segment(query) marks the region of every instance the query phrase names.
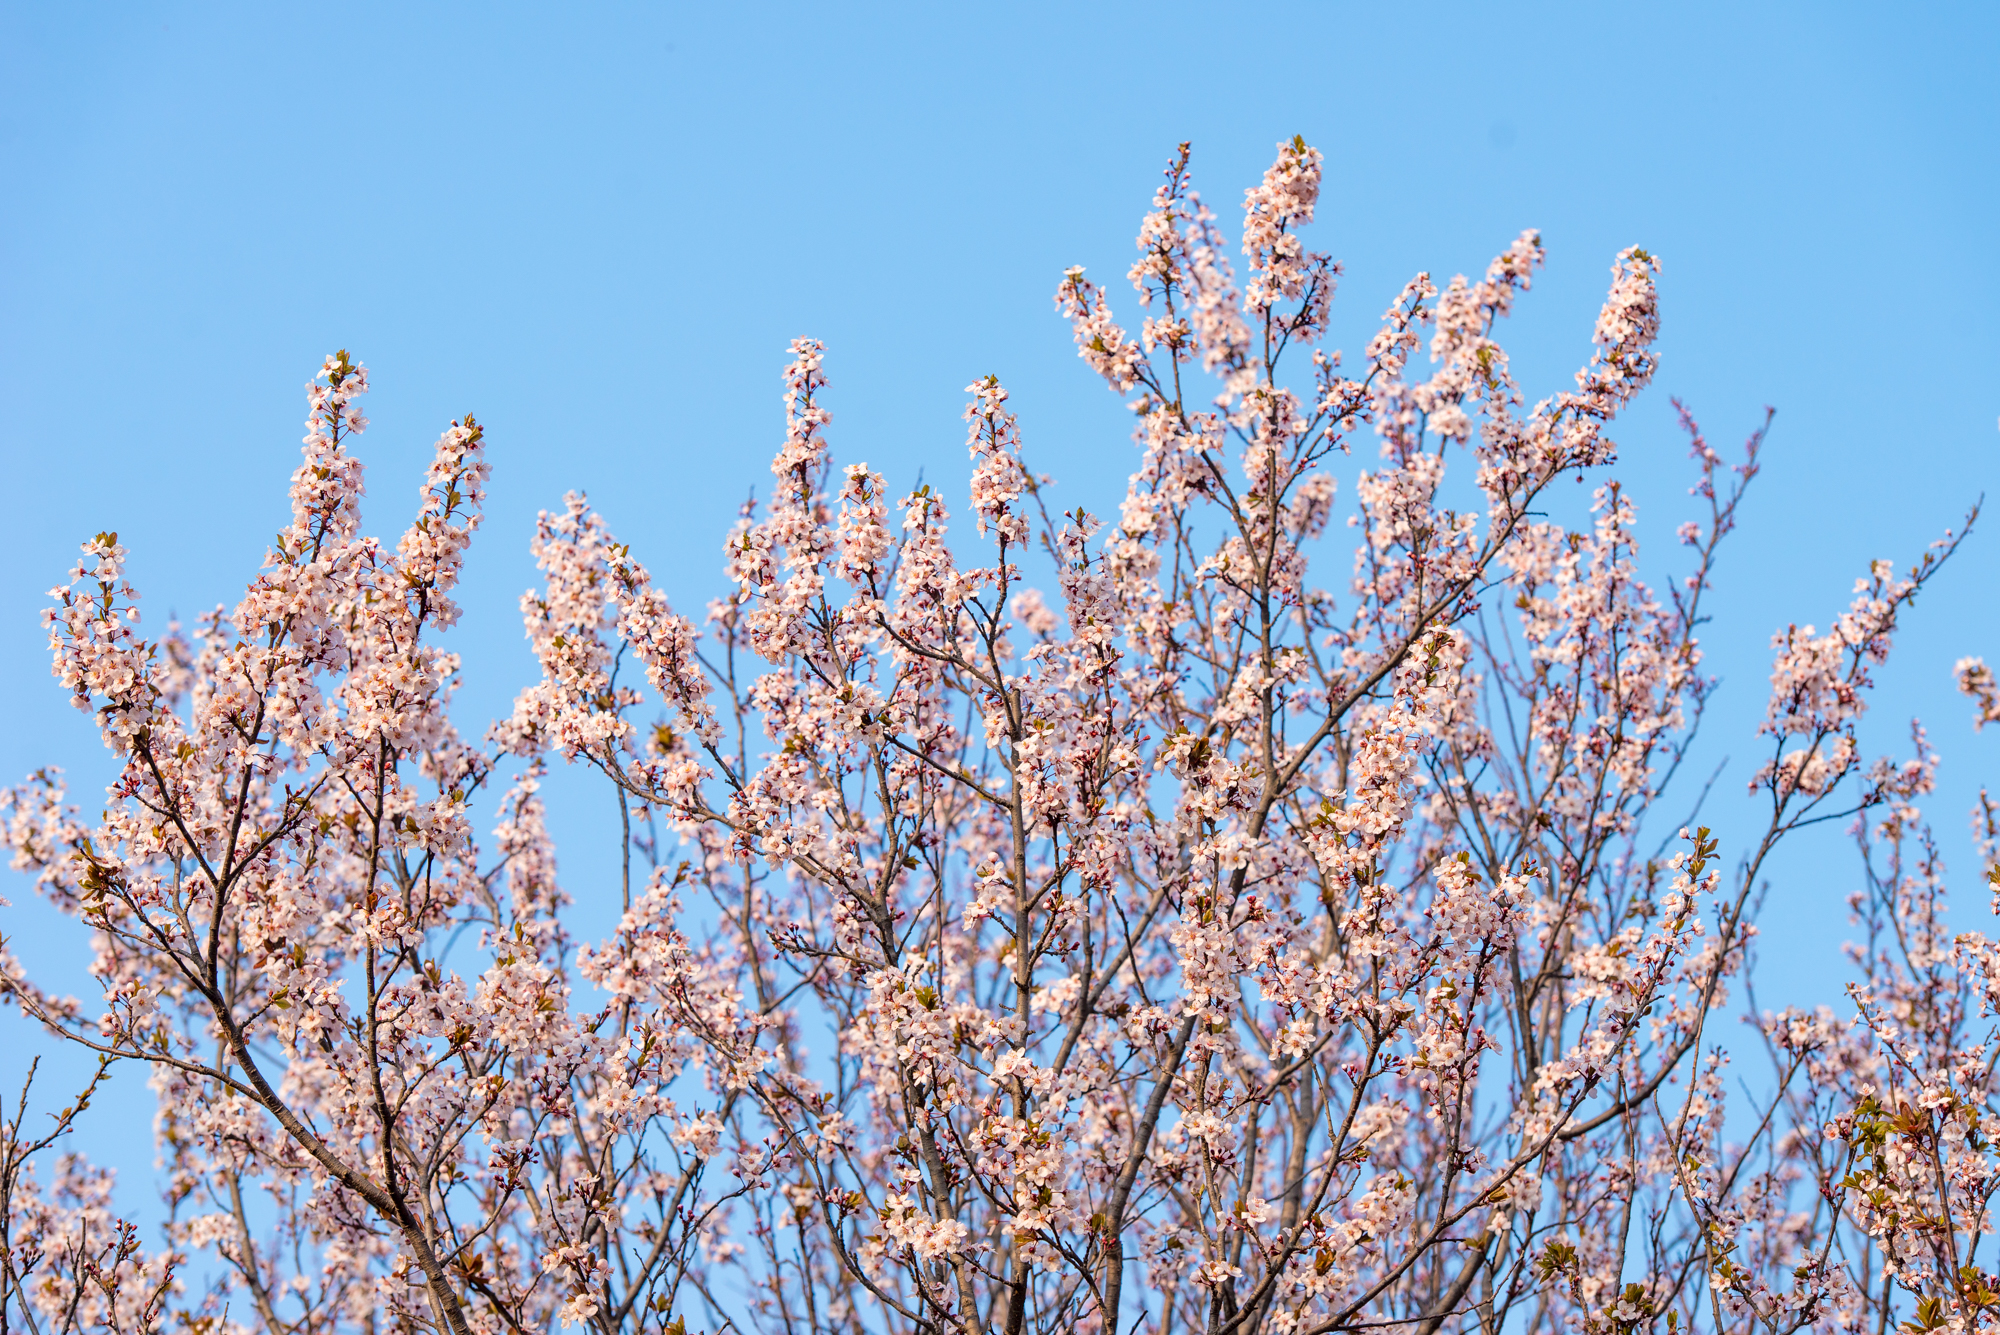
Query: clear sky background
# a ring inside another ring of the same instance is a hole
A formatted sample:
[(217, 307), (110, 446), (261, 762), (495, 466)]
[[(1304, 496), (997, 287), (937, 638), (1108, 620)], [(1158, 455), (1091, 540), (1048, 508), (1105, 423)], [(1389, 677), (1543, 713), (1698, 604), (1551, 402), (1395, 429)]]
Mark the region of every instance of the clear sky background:
[[(0, 2), (0, 680), (0, 780), (60, 762), (89, 811), (108, 772), (90, 726), (50, 680), (39, 612), (84, 538), (118, 530), (153, 625), (236, 598), (284, 517), (310, 373), (338, 346), (369, 364), (370, 527), (399, 533), (437, 433), (469, 408), (486, 424), (495, 477), (464, 593), (462, 723), (477, 732), (534, 674), (516, 611), (535, 512), (584, 487), (684, 609), (720, 591), (719, 543), (743, 494), (768, 482), (787, 339), (806, 333), (827, 341), (836, 455), (964, 496), (963, 386), (992, 371), (1012, 389), (1032, 466), (1059, 477), (1058, 503), (1113, 513), (1132, 459), (1127, 416), (1079, 362), (1050, 298), (1063, 267), (1085, 263), (1124, 311), (1136, 223), (1176, 142), (1193, 140), (1196, 180), (1233, 237), (1241, 194), (1294, 132), (1326, 153), (1326, 183), (1311, 244), (1346, 263), (1333, 341), (1357, 351), (1399, 285), (1417, 270), (1476, 273), (1525, 226), (1542, 230), (1550, 262), (1504, 335), (1530, 399), (1569, 386), (1618, 249), (1638, 242), (1664, 257), (1662, 372), (1619, 432), (1653, 570), (1667, 573), (1691, 475), (1668, 396), (1681, 397), (1725, 450), (1776, 405), (1766, 464), (1722, 573), (1706, 644), (1725, 685), (1709, 725), (1712, 757), (1731, 757), (1710, 816), (1733, 853), (1754, 815), (1743, 802), (1775, 629), (1834, 617), (1871, 557), (1908, 563), (2000, 480), (2000, 10), (1992, 6), (1403, 4), (846, 6), (52, 5)], [(1960, 654), (2000, 655), (2000, 513), (1915, 609), (1868, 718), (1883, 747), (1920, 711), (1945, 754), (1937, 820), (1968, 926), (1991, 926), (1964, 819), (1982, 777), (2000, 782), (2000, 736), (1975, 737), (1948, 675)], [(1829, 828), (1778, 862), (1766, 917), (1767, 1000), (1836, 1000), (1852, 856)], [(606, 923), (609, 795), (559, 781), (556, 830), (586, 925)], [(87, 990), (83, 937), (36, 905), (22, 878), (0, 875), (0, 931), (57, 986)], [(130, 1074), (87, 1134), (143, 1202), (150, 1101)], [(40, 1040), (0, 1013), (0, 1082), (15, 1080)]]

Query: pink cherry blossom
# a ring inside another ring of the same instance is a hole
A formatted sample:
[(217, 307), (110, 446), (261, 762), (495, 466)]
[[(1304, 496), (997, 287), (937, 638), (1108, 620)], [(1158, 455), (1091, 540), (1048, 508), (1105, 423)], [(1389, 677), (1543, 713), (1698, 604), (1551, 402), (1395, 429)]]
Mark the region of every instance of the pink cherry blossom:
[[(1501, 336), (1549, 256), (1533, 230), (1504, 243), (1480, 278), (1413, 276), (1353, 357), (1323, 345), (1340, 268), (1305, 239), (1344, 168), (1294, 137), (1243, 200), (1239, 280), (1182, 144), (1138, 229), (1136, 334), (1075, 267), (1056, 290), (1080, 357), (1133, 411), (1134, 468), (1116, 504), (1060, 510), (999, 376), (966, 387), (967, 505), (836, 456), (827, 348), (791, 343), (769, 493), (726, 529), (719, 595), (691, 617), (579, 493), (537, 519), (521, 622), (537, 668), (505, 718), (463, 735), (451, 707), (463, 664), (445, 645), (486, 496), (485, 430), (468, 414), (441, 433), (411, 521), (393, 544), (362, 530), (362, 365), (340, 352), (315, 377), (289, 519), (239, 601), (149, 639), (117, 533), (92, 537), (45, 615), (55, 677), (97, 724), (118, 771), (103, 803), (72, 804), (54, 768), (0, 796), (12, 864), (92, 933), (95, 998), (60, 997), (0, 941), (0, 990), (24, 1015), (100, 1059), (98, 1078), (41, 1123), (45, 1078), (0, 1119), (0, 1321), (38, 1331), (853, 1332), (1155, 1333), (1996, 1331), (1990, 1202), (1999, 1179), (2000, 943), (1947, 929), (1945, 866), (1925, 816), (1939, 761), (1923, 728), (1876, 755), (1858, 727), (1902, 619), (1965, 535), (1949, 535), (1908, 569), (1876, 561), (1826, 631), (1795, 623), (1777, 633), (1751, 828), (1712, 830), (1686, 812), (1706, 704), (1705, 601), (1772, 419), (1730, 463), (1685, 412), (1694, 499), (1671, 584), (1643, 579), (1638, 501), (1611, 473), (1617, 417), (1658, 372), (1660, 259), (1622, 250), (1575, 385), (1530, 399)], [(1778, 850), (1836, 818), (1855, 836), (1853, 985), (1843, 1006), (1752, 1015), (1758, 908)], [(114, 1064), (150, 1070), (168, 1222), (156, 1245), (113, 1214), (108, 1175), (71, 1151)], [(589, 885), (565, 873), (551, 834), (552, 766), (576, 766), (618, 818), (612, 873)], [(1970, 657), (1956, 671), (1982, 725), (1999, 717), (1992, 673)], [(615, 926), (584, 940), (572, 899), (615, 894)], [(1991, 871), (2000, 817), (1984, 797), (1974, 823)]]

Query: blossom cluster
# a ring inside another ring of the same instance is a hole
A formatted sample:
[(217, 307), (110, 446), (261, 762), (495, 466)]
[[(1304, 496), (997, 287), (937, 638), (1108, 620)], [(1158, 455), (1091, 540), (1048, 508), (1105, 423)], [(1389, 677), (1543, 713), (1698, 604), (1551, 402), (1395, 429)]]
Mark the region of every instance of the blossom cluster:
[[(792, 342), (770, 491), (726, 532), (721, 597), (687, 615), (580, 493), (537, 521), (522, 621), (538, 674), (477, 737), (453, 721), (460, 659), (442, 646), (489, 478), (484, 429), (468, 414), (440, 436), (410, 524), (392, 545), (361, 530), (364, 368), (342, 351), (319, 368), (287, 524), (239, 603), (147, 639), (117, 534), (89, 541), (47, 615), (55, 676), (97, 723), (118, 769), (99, 820), (85, 821), (52, 769), (0, 797), (13, 864), (94, 935), (95, 1004), (54, 996), (0, 949), (0, 990), (23, 1014), (102, 1059), (151, 1069), (169, 1211), (158, 1247), (113, 1217), (106, 1175), (56, 1148), (83, 1120), (89, 1090), (44, 1135), (0, 1120), (0, 1310), (38, 1329), (514, 1332), (1262, 1332), (2000, 1330), (2000, 1280), (1982, 1253), (2000, 1138), (2000, 944), (1945, 929), (1943, 863), (1923, 817), (1937, 759), (1920, 727), (1905, 758), (1867, 755), (1859, 723), (1902, 618), (1964, 534), (1907, 568), (1875, 562), (1834, 624), (1779, 632), (1753, 790), (1769, 811), (1762, 829), (1717, 831), (1677, 816), (1712, 680), (1703, 671), (1704, 598), (1764, 437), (1729, 464), (1687, 415), (1698, 515), (1678, 531), (1691, 568), (1660, 592), (1642, 576), (1637, 503), (1611, 473), (1615, 419), (1656, 374), (1661, 260), (1636, 246), (1617, 255), (1587, 364), (1531, 407), (1499, 336), (1548, 256), (1524, 231), (1476, 279), (1413, 277), (1352, 363), (1324, 343), (1341, 268), (1306, 245), (1330, 165), (1296, 137), (1245, 197), (1234, 249), (1177, 151), (1137, 235), (1137, 331), (1077, 267), (1055, 293), (1082, 361), (1132, 409), (1137, 462), (1115, 516), (1053, 511), (1000, 378), (967, 386), (968, 512), (835, 456), (826, 347)], [(1779, 845), (1836, 816), (1861, 843), (1851, 1005), (1754, 1017), (1770, 1079), (1745, 1084), (1721, 1043), (1756, 960), (1759, 894)], [(584, 884), (559, 869), (544, 796), (553, 764), (577, 766), (617, 804), (616, 874)], [(1970, 657), (1956, 671), (1981, 723), (2000, 720), (1993, 674)], [(572, 897), (615, 898), (615, 929), (575, 938)], [(1334, 541), (1344, 484), (1353, 542)], [(2000, 817), (1980, 809), (1989, 862)]]

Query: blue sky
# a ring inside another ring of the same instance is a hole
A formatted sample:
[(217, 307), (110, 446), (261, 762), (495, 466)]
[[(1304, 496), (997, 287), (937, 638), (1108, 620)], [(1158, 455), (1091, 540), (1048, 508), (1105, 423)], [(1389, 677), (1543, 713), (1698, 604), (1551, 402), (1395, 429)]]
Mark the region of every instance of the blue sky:
[[(1050, 301), (1062, 268), (1080, 262), (1120, 293), (1139, 216), (1176, 142), (1193, 140), (1196, 181), (1226, 224), (1281, 139), (1300, 132), (1327, 155), (1315, 244), (1346, 263), (1335, 340), (1353, 349), (1412, 272), (1476, 272), (1524, 226), (1542, 230), (1551, 259), (1505, 337), (1530, 397), (1560, 389), (1582, 359), (1615, 251), (1638, 242), (1664, 257), (1662, 372), (1619, 433), (1651, 556), (1667, 561), (1690, 475), (1668, 397), (1684, 399), (1724, 447), (1778, 406), (1766, 467), (1721, 574), (1708, 661), (1726, 679), (1709, 734), (1732, 794), (1748, 774), (1774, 629), (1836, 615), (1869, 558), (1911, 559), (2000, 480), (2000, 9), (1968, 5), (1025, 5), (994, 7), (1, 5), (0, 9), (0, 445), (7, 522), (0, 532), (0, 779), (64, 763), (89, 809), (106, 771), (88, 725), (49, 680), (39, 612), (82, 538), (117, 529), (154, 623), (235, 598), (283, 517), (310, 371), (342, 346), (371, 366), (370, 511), (377, 531), (398, 532), (437, 432), (469, 408), (487, 425), (495, 479), (465, 592), (463, 717), (476, 728), (532, 675), (516, 612), (534, 512), (584, 487), (684, 608), (718, 592), (720, 537), (781, 435), (778, 371), (795, 334), (827, 341), (836, 454), (963, 495), (963, 386), (992, 371), (1011, 387), (1032, 465), (1060, 478), (1059, 504), (1113, 511), (1131, 458), (1125, 414), (1082, 367)], [(2000, 657), (2000, 532), (1978, 535), (1915, 610), (1869, 724), (1883, 744), (1920, 711), (1946, 756), (1934, 806), (1968, 925), (1987, 922), (1963, 819), (1981, 776), (2000, 776), (2000, 737), (1974, 737), (1948, 671), (1962, 653)], [(1828, 992), (1850, 864), (1832, 830), (1779, 862), (1766, 938), (1774, 991), (1804, 999)], [(15, 876), (0, 928), (58, 984), (83, 988), (81, 937), (37, 910)], [(591, 873), (610, 797), (559, 783), (565, 866), (589, 912)], [(16, 1017), (0, 1014), (0, 1080), (14, 1079), (32, 1042)], [(117, 1115), (139, 1133), (120, 1162), (143, 1168), (146, 1108), (129, 1076)]]

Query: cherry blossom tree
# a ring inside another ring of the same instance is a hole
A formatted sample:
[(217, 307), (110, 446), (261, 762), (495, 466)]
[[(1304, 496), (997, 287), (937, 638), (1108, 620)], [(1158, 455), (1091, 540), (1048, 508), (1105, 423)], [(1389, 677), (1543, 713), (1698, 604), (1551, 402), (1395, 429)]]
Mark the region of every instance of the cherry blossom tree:
[[(489, 475), (482, 428), (469, 415), (442, 433), (411, 524), (392, 546), (361, 531), (364, 368), (342, 351), (319, 368), (288, 522), (239, 604), (147, 639), (116, 533), (93, 538), (47, 615), (56, 676), (96, 721), (118, 767), (100, 821), (86, 822), (49, 769), (0, 806), (14, 863), (93, 934), (91, 1003), (49, 993), (12, 952), (0, 959), (8, 1002), (100, 1062), (150, 1068), (169, 1216), (158, 1246), (113, 1215), (107, 1175), (64, 1149), (97, 1083), (46, 1122), (25, 1092), (0, 1129), (0, 1330), (800, 1332), (1748, 1332), (2000, 1329), (1993, 1247), (2000, 944), (1947, 929), (1943, 862), (1920, 812), (1937, 760), (1919, 727), (1904, 760), (1865, 754), (1858, 724), (1903, 613), (1963, 538), (1951, 533), (1907, 569), (1876, 561), (1828, 631), (1791, 625), (1776, 637), (1754, 829), (1699, 827), (1687, 765), (1711, 691), (1697, 631), (1765, 433), (1728, 461), (1684, 412), (1698, 517), (1681, 528), (1685, 572), (1658, 593), (1640, 577), (1634, 501), (1612, 476), (1615, 417), (1654, 376), (1660, 260), (1623, 250), (1575, 386), (1528, 403), (1496, 334), (1544, 260), (1526, 232), (1477, 279), (1411, 279), (1353, 360), (1322, 346), (1340, 267), (1304, 245), (1322, 184), (1321, 154), (1294, 138), (1244, 200), (1238, 263), (1178, 152), (1138, 232), (1136, 331), (1080, 268), (1055, 293), (1083, 361), (1132, 409), (1139, 462), (1115, 517), (1051, 512), (997, 377), (968, 387), (969, 514), (832, 455), (822, 345), (793, 343), (769, 503), (744, 510), (725, 541), (727, 593), (689, 618), (580, 495), (540, 519), (532, 550), (546, 579), (520, 603), (541, 676), (476, 740), (453, 717), (461, 661), (441, 644)], [(1755, 912), (1773, 851), (1804, 828), (1832, 822), (1858, 841), (1852, 999), (1840, 1010), (1754, 1012)], [(540, 787), (553, 763), (586, 767), (619, 803), (616, 885), (560, 879)], [(602, 941), (571, 935), (570, 895), (618, 896), (620, 920)], [(1956, 669), (1983, 722), (2000, 718), (1991, 672), (1971, 658)], [(1359, 449), (1348, 544), (1335, 541), (1336, 470)], [(1551, 488), (1593, 478), (1587, 513)], [(1988, 865), (2000, 819), (1981, 802)]]

